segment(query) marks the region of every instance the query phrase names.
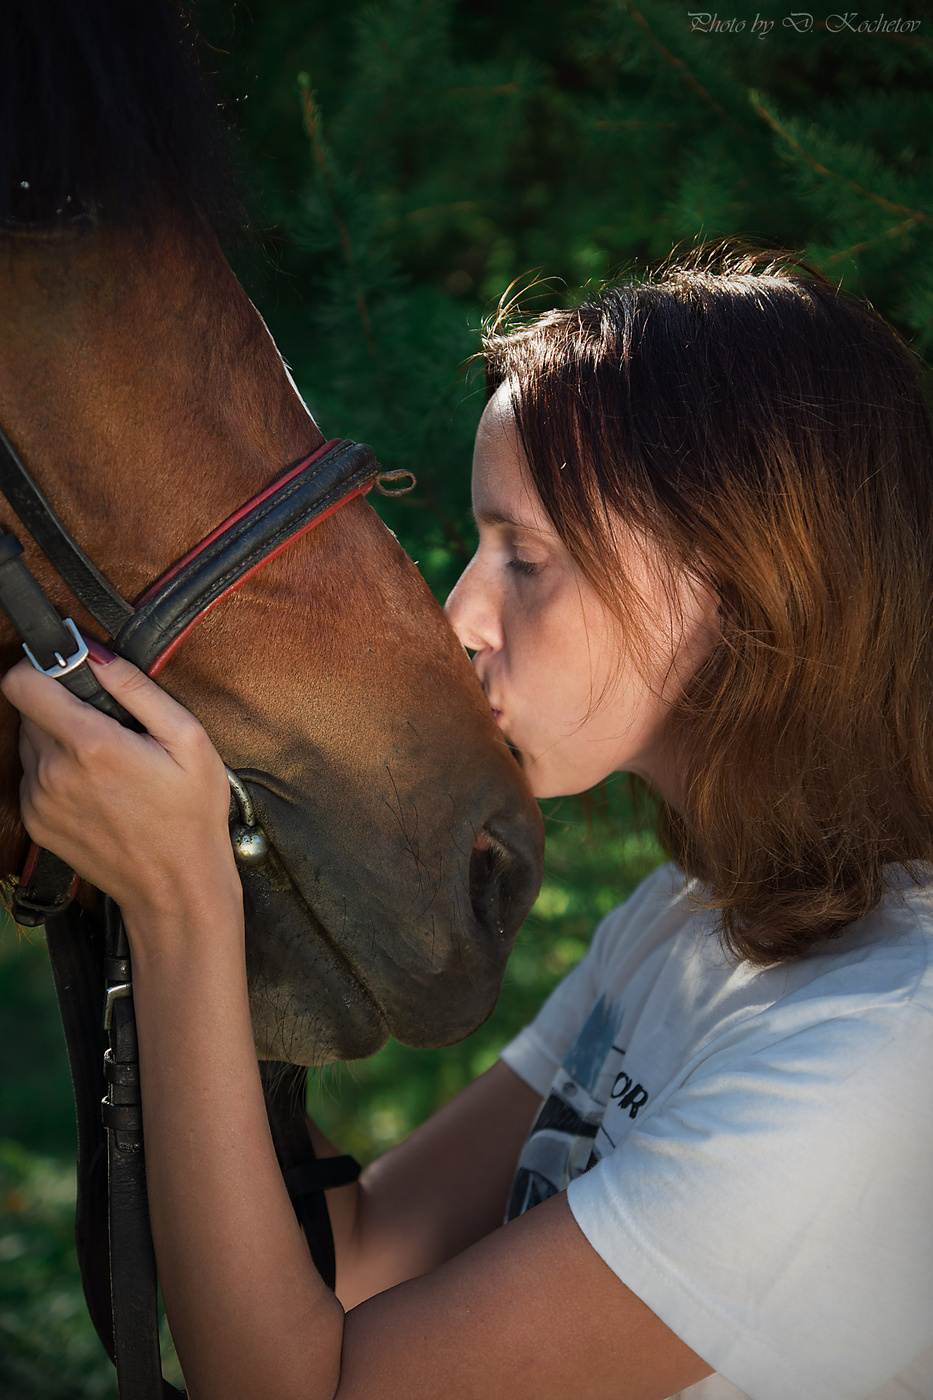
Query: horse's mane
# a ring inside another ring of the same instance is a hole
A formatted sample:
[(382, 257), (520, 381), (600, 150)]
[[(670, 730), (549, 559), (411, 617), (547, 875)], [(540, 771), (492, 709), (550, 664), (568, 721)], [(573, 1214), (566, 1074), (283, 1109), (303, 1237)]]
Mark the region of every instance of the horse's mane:
[(58, 223), (77, 217), (145, 223), (167, 199), (181, 208), (197, 208), (213, 222), (228, 226), (239, 221), (239, 200), (231, 173), (228, 134), (202, 81), (190, 24), (174, 0), (1, 0), (0, 21), (0, 220), (8, 225)]

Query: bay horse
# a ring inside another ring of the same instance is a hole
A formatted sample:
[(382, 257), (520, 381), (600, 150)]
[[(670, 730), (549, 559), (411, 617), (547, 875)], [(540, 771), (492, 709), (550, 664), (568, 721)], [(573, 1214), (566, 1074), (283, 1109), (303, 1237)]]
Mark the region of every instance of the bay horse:
[[(202, 620), (167, 665), (159, 680), (200, 718), (226, 763), (243, 777), (272, 851), (263, 865), (243, 869), (252, 1014), (259, 1057), (304, 1065), (369, 1056), (391, 1035), (413, 1047), (452, 1043), (480, 1024), (494, 1004), (513, 939), (536, 893), (541, 871), (542, 825), (524, 778), (502, 739), (466, 656), (411, 561), (362, 497), (347, 505), (272, 561)], [(167, 0), (6, 0), (0, 20), (0, 423), (81, 546), (126, 598), (136, 597), (237, 507), (324, 441), (261, 319), (231, 272), (209, 219), (226, 198), (218, 172), (219, 140)], [(16, 716), (4, 702), (0, 716), (0, 857), (8, 876), (18, 870), (27, 843), (18, 819)], [(0, 526), (20, 534), (30, 567), (56, 606), (90, 636), (101, 634), (1, 500)], [(9, 667), (21, 652), (6, 621), (0, 624), (0, 666)]]

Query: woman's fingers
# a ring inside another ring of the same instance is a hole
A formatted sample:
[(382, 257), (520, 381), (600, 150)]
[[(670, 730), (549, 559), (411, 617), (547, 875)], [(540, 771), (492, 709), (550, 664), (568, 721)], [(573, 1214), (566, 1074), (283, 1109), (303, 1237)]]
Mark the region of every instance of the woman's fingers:
[[(179, 757), (186, 743), (196, 742), (201, 727), (189, 713), (128, 661), (118, 658), (106, 665), (92, 663), (97, 681), (144, 725), (149, 734), (173, 757)], [(0, 688), (8, 700), (49, 734), (68, 744), (83, 736), (87, 739), (97, 730), (108, 733), (109, 718), (101, 716), (102, 726), (97, 721), (98, 712), (73, 696), (65, 688), (43, 676), (25, 659), (11, 669), (0, 684)]]
[(8, 671), (0, 683), (0, 690), (9, 702), (19, 710), (22, 716), (32, 721), (48, 735), (61, 739), (83, 725), (91, 710), (58, 683), (41, 674), (24, 658)]
[(179, 758), (186, 744), (198, 743), (204, 731), (196, 719), (153, 681), (131, 663), (117, 656), (112, 662), (102, 665), (94, 663), (93, 668), (99, 684), (124, 706), (127, 711), (142, 723), (150, 736), (172, 755)]
[[(118, 899), (171, 883), (182, 875), (174, 851), (219, 853), (230, 860), (227, 828), (229, 789), (223, 765), (198, 721), (125, 660), (118, 659), (108, 665), (93, 665), (99, 681), (149, 732), (135, 733), (78, 699), (23, 660), (0, 683), (0, 690), (23, 714), (20, 745), (24, 774), (20, 795), (23, 820), (32, 839), (54, 851), (88, 879)], [(166, 830), (177, 834), (177, 843), (165, 843)]]

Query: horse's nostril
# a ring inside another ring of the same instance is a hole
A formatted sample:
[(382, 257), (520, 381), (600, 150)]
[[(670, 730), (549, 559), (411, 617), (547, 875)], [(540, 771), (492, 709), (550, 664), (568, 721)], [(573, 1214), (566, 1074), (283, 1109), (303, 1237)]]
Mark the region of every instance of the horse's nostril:
[(527, 879), (522, 860), (484, 827), (476, 837), (471, 854), (469, 870), (470, 899), (476, 919), (487, 932), (510, 940), (516, 932), (524, 912)]

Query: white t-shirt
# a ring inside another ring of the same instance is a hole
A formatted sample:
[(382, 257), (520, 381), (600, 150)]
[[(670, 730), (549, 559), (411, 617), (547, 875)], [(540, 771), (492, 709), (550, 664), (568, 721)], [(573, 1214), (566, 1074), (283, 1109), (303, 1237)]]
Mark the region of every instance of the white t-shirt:
[(692, 1400), (917, 1400), (933, 1400), (933, 881), (919, 889), (893, 866), (883, 906), (811, 957), (762, 971), (728, 960), (721, 950), (709, 913), (696, 910), (681, 872), (666, 865), (600, 924), (589, 953), (552, 994), (533, 1023), (505, 1048), (502, 1058), (546, 1100), (519, 1161), (508, 1218), (563, 1188), (581, 1231), (617, 1276), (718, 1373), (683, 1393)]

